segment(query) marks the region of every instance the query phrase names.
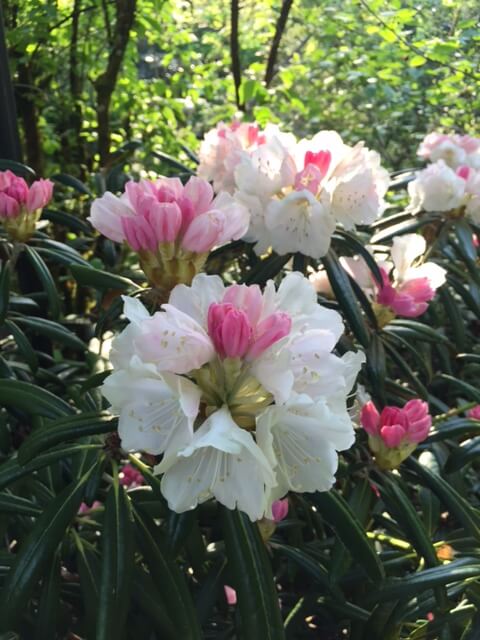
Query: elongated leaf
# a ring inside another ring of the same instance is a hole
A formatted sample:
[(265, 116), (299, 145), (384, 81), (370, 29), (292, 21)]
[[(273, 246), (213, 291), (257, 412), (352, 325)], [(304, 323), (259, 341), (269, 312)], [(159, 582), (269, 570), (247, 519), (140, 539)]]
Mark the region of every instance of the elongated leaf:
[(360, 255), (365, 262), (372, 273), (373, 278), (379, 283), (381, 283), (383, 279), (378, 265), (371, 253), (365, 248), (365, 244), (359, 240), (356, 236), (349, 232), (337, 229), (334, 234), (332, 240), (339, 240), (351, 250), (355, 254)]
[(106, 413), (93, 413), (89, 414), (82, 414), (60, 419), (53, 422), (44, 427), (34, 430), (20, 448), (18, 453), (18, 457), (20, 464), (25, 464), (44, 450), (65, 441), (78, 439), (87, 436), (103, 434), (113, 431), (117, 428), (117, 419)]
[(142, 512), (136, 507), (134, 514), (136, 524), (135, 531), (139, 545), (153, 580), (172, 619), (177, 627), (178, 637), (187, 640), (201, 640), (202, 634), (195, 613), (194, 607), (183, 576), (180, 572), (171, 554), (171, 550), (163, 538), (162, 531)]
[(394, 319), (385, 330), (400, 330), (405, 329), (410, 330), (413, 334), (417, 334), (419, 340), (426, 340), (434, 342), (442, 342), (448, 345), (449, 341), (445, 336), (429, 326), (418, 321), (406, 319)]
[(411, 598), (415, 595), (438, 586), (462, 582), (470, 578), (476, 578), (480, 577), (480, 563), (465, 564), (460, 561), (454, 561), (443, 566), (432, 568), (385, 583), (380, 590), (376, 590), (366, 598), (368, 602), (384, 602), (396, 599)]
[(367, 373), (369, 376), (375, 396), (379, 399), (381, 404), (385, 404), (385, 389), (386, 367), (385, 352), (383, 342), (378, 334), (372, 333), (369, 346), (367, 350)]
[(312, 496), (312, 500), (326, 521), (328, 525), (334, 528), (337, 534), (354, 559), (363, 569), (368, 577), (375, 582), (383, 581), (384, 575), (384, 570), (381, 562), (371, 543), (365, 535), (364, 529), (342, 496), (338, 492), (333, 491), (317, 493)]
[(60, 314), (60, 303), (56, 285), (48, 268), (44, 261), (34, 248), (27, 245), (25, 247), (28, 258), (36, 273), (47, 295), (49, 313), (54, 320), (57, 320)]
[(420, 397), (426, 400), (428, 397), (428, 391), (424, 385), (421, 382), (418, 377), (405, 360), (392, 345), (385, 341), (385, 348), (391, 358), (407, 378)]
[(14, 623), (22, 609), (25, 608), (35, 586), (46, 567), (51, 563), (52, 555), (62, 540), (66, 529), (76, 514), (82, 499), (84, 488), (91, 471), (89, 471), (79, 481), (75, 481), (54, 498), (36, 522), (34, 527), (24, 541), (8, 575), (2, 591), (2, 596), (0, 600), (0, 624), (6, 630)]
[(103, 535), (101, 581), (99, 587), (99, 603), (96, 630), (96, 640), (114, 640), (123, 638), (125, 634), (125, 622), (129, 607), (133, 564), (133, 536), (132, 517), (129, 499), (125, 491), (116, 478), (108, 493), (105, 508), (105, 515)]
[(30, 342), (25, 334), (20, 327), (18, 327), (12, 320), (8, 320), (4, 323), (11, 333), (16, 343), (19, 352), (34, 374), (37, 370), (39, 365), (37, 355)]
[(479, 519), (473, 511), (469, 503), (447, 482), (442, 478), (431, 471), (411, 457), (404, 463), (407, 467), (413, 470), (425, 486), (428, 486), (447, 507), (452, 514), (460, 521), (465, 528), (476, 540), (480, 540), (480, 526)]
[(433, 429), (430, 433), (427, 443), (440, 441), (451, 438), (467, 437), (480, 435), (480, 421), (464, 418), (455, 418), (443, 421), (435, 424)]
[(480, 437), (478, 437), (460, 447), (451, 453), (445, 465), (445, 471), (449, 473), (456, 471), (463, 468), (467, 465), (475, 460), (480, 460)]
[(210, 616), (220, 590), (223, 585), (224, 572), (226, 564), (226, 558), (222, 557), (214, 563), (206, 576), (201, 589), (196, 598), (195, 605), (198, 618), (201, 624), (205, 624)]
[(60, 324), (43, 318), (39, 318), (20, 316), (15, 318), (16, 322), (28, 328), (41, 335), (45, 335), (54, 341), (76, 350), (86, 351), (87, 347), (84, 342), (77, 337), (73, 332)]
[(37, 616), (35, 620), (35, 640), (44, 640), (47, 638), (55, 638), (56, 634), (56, 626), (57, 622), (60, 597), (60, 560), (58, 552), (56, 553), (49, 570), (43, 581), (41, 594)]
[(21, 515), (36, 517), (42, 513), (42, 510), (40, 506), (27, 499), (10, 494), (0, 493), (0, 513), (11, 513)]
[(32, 472), (54, 463), (61, 459), (65, 459), (71, 456), (75, 456), (81, 454), (86, 450), (100, 449), (102, 445), (96, 445), (74, 444), (76, 445), (61, 446), (41, 455), (37, 456), (27, 464), (21, 466), (17, 458), (11, 458), (0, 464), (0, 490), (8, 486), (17, 480), (32, 473)]
[(10, 170), (17, 175), (27, 178), (35, 178), (36, 174), (34, 170), (29, 166), (19, 162), (12, 160), (4, 159), (0, 159), (0, 171)]
[(253, 640), (280, 640), (285, 637), (281, 615), (270, 562), (258, 529), (257, 525), (252, 523), (244, 513), (222, 508), (222, 522), (225, 541), (228, 566), (237, 593), (239, 614), (241, 621), (241, 636)]
[(177, 169), (190, 175), (194, 174), (193, 170), (185, 165), (181, 162), (170, 155), (164, 152), (160, 151), (151, 151), (152, 155), (160, 160), (173, 167)]
[(85, 184), (75, 177), (65, 173), (59, 173), (52, 176), (51, 175), (51, 179), (65, 186), (72, 188), (82, 194), (93, 196), (93, 195), (89, 189)]
[(85, 612), (85, 625), (87, 632), (87, 638), (95, 637), (96, 618), (98, 609), (100, 576), (100, 562), (97, 554), (85, 546), (80, 536), (72, 531), (77, 550), (77, 562), (80, 578), (80, 584)]
[(49, 208), (43, 209), (41, 218), (56, 224), (64, 226), (75, 232), (82, 232), (91, 235), (92, 231), (92, 227), (81, 218), (67, 212)]
[(458, 303), (457, 303), (447, 287), (440, 287), (439, 294), (440, 298), (445, 308), (446, 314), (455, 337), (455, 343), (458, 349), (463, 351), (466, 347), (466, 338), (465, 323), (458, 307)]
[(8, 261), (4, 261), (0, 274), (0, 325), (3, 324), (7, 314), (9, 304), (10, 292), (10, 265)]
[(418, 229), (435, 220), (437, 216), (428, 214), (420, 217), (419, 215), (413, 222), (411, 218), (380, 231), (373, 236), (370, 241), (371, 244), (380, 244), (392, 239), (395, 236), (416, 232)]
[(169, 616), (169, 612), (162, 601), (161, 595), (156, 588), (150, 576), (140, 569), (136, 569), (134, 573), (133, 583), (132, 598), (148, 618), (153, 624), (159, 636), (163, 640), (178, 640), (179, 636), (174, 623)]
[(449, 375), (445, 374), (441, 374), (439, 377), (455, 387), (465, 394), (468, 398), (472, 400), (480, 403), (480, 390), (477, 388), (459, 379)]
[(60, 398), (48, 391), (32, 384), (21, 381), (0, 379), (0, 406), (11, 407), (20, 409), (32, 415), (37, 415), (51, 418), (55, 418), (68, 415), (73, 413), (73, 408)]
[(276, 277), (283, 267), (290, 259), (290, 255), (281, 255), (273, 254), (263, 260), (259, 260), (245, 278), (245, 283), (249, 285), (254, 284), (265, 284), (267, 280)]
[(313, 558), (304, 551), (296, 547), (289, 545), (280, 544), (272, 541), (271, 546), (274, 552), (289, 559), (292, 563), (298, 567), (322, 587), (327, 593), (331, 593), (336, 597), (342, 599), (341, 593), (332, 582), (329, 572), (322, 564)]
[(132, 280), (94, 268), (75, 264), (70, 267), (73, 276), (78, 283), (83, 286), (91, 286), (97, 289), (106, 290), (114, 290), (127, 291), (139, 288)]
[(343, 311), (354, 334), (361, 344), (366, 348), (370, 341), (369, 333), (356, 298), (349, 281), (347, 274), (340, 264), (335, 253), (330, 249), (328, 253), (322, 260), (335, 296), (342, 310)]

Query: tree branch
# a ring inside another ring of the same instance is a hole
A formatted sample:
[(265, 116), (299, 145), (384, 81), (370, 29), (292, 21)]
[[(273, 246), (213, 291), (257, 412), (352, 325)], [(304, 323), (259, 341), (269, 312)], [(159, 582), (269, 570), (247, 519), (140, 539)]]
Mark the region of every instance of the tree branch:
[(116, 85), (117, 79), (128, 43), (130, 31), (133, 25), (136, 9), (136, 0), (116, 0), (116, 16), (115, 27), (112, 37), (112, 45), (110, 49), (106, 70), (95, 80), (94, 84), (97, 95), (98, 143), (100, 159), (100, 165), (104, 167), (108, 166), (110, 158), (110, 127), (109, 114), (111, 98)]
[(235, 98), (238, 109), (244, 110), (244, 105), (241, 104), (240, 97), (241, 75), (241, 67), (238, 34), (239, 10), (239, 0), (231, 0), (231, 20), (230, 41), (231, 65), (235, 88)]
[(284, 32), (293, 0), (283, 0), (280, 14), (278, 18), (274, 35), (269, 53), (266, 71), (264, 80), (266, 88), (268, 88), (275, 75), (275, 67), (277, 59), (280, 42)]

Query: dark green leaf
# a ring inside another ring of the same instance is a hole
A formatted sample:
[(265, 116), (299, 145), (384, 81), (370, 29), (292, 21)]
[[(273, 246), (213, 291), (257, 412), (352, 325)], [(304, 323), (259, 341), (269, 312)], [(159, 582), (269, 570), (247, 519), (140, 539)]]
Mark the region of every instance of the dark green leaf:
[(54, 341), (76, 350), (86, 351), (87, 347), (84, 342), (77, 337), (74, 333), (65, 327), (58, 323), (42, 318), (20, 316), (15, 318), (16, 322), (24, 326), (41, 335), (44, 335)]
[(10, 264), (8, 261), (4, 261), (0, 274), (0, 325), (4, 323), (8, 310), (10, 294)]
[(278, 596), (275, 586), (270, 561), (256, 524), (251, 522), (246, 515), (238, 511), (233, 511), (222, 508), (222, 520), (228, 567), (238, 599), (238, 606), (241, 628), (241, 636), (250, 640), (280, 640), (285, 637), (283, 625), (279, 607)]
[(2, 379), (0, 382), (0, 405), (20, 409), (32, 415), (37, 415), (49, 418), (55, 418), (68, 415), (73, 413), (73, 408), (60, 398), (48, 391), (30, 383), (13, 380), (8, 380)]
[(91, 286), (97, 289), (106, 290), (112, 290), (127, 291), (139, 288), (132, 280), (91, 267), (76, 265), (71, 265), (70, 269), (75, 280), (82, 286)]
[(57, 320), (60, 314), (60, 303), (56, 285), (50, 272), (47, 266), (41, 257), (35, 249), (27, 245), (25, 248), (29, 260), (35, 271), (47, 295), (49, 313), (53, 319)]
[(33, 590), (40, 577), (51, 562), (54, 552), (63, 539), (65, 531), (78, 511), (83, 495), (84, 488), (90, 474), (90, 470), (79, 480), (68, 486), (52, 500), (43, 513), (36, 521), (35, 525), (28, 536), (24, 539), (3, 587), (0, 603), (0, 623), (4, 629), (11, 628), (20, 613), (26, 606)]
[(27, 439), (21, 446), (18, 453), (18, 457), (20, 464), (24, 464), (28, 462), (44, 450), (65, 441), (78, 439), (87, 436), (103, 434), (116, 430), (118, 422), (117, 419), (106, 413), (92, 413), (90, 414), (82, 414), (60, 419), (50, 423), (33, 431)]
[(73, 176), (63, 173), (59, 173), (52, 176), (51, 175), (51, 179), (63, 185), (74, 189), (80, 193), (85, 195), (94, 196), (85, 184)]
[(34, 374), (37, 370), (39, 365), (37, 355), (26, 335), (13, 321), (8, 320), (4, 323), (11, 333), (16, 343), (19, 352)]
[(41, 595), (38, 609), (38, 613), (35, 620), (35, 640), (45, 640), (49, 638), (55, 639), (56, 635), (56, 626), (59, 612), (60, 590), (60, 571), (61, 571), (59, 554), (57, 553), (52, 562), (49, 570), (43, 581)]

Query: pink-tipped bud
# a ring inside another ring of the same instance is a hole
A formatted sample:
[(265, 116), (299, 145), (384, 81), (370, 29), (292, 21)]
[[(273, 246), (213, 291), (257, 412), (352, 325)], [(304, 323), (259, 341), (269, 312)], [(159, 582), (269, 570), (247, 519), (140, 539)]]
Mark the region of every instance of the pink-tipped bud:
[(25, 204), (27, 200), (29, 189), (27, 184), (23, 178), (17, 176), (11, 172), (7, 171), (8, 175), (7, 180), (9, 183), (5, 191), (9, 196), (13, 198), (21, 205)]
[(368, 401), (362, 408), (360, 415), (360, 421), (362, 426), (369, 435), (374, 436), (379, 435), (380, 415), (376, 407), (372, 401)]
[(480, 420), (480, 405), (477, 405), (466, 412), (467, 417), (471, 419)]
[(304, 167), (305, 169), (308, 165), (312, 165), (316, 167), (321, 171), (322, 177), (326, 175), (331, 162), (331, 155), (330, 151), (320, 151), (316, 153), (308, 150), (305, 154), (304, 163)]
[(139, 216), (125, 217), (121, 218), (122, 227), (127, 241), (131, 248), (136, 251), (145, 250), (154, 251), (157, 247), (157, 242), (153, 231), (146, 218)]
[(380, 435), (385, 445), (389, 448), (395, 448), (399, 446), (405, 437), (406, 433), (405, 429), (402, 425), (398, 424), (382, 426), (380, 430)]
[(215, 246), (223, 231), (224, 217), (214, 210), (195, 217), (186, 231), (182, 241), (182, 247), (187, 250), (196, 253), (203, 253), (209, 251)]
[(20, 204), (13, 198), (8, 195), (4, 192), (0, 192), (0, 218), (13, 218), (17, 216), (20, 212)]
[(466, 181), (469, 177), (471, 172), (471, 168), (469, 166), (463, 165), (457, 168), (456, 174), (461, 178)]
[(31, 213), (37, 210), (42, 209), (51, 201), (53, 192), (53, 184), (50, 180), (40, 179), (32, 184), (28, 192), (26, 203), (27, 210)]
[(222, 358), (227, 357), (231, 358), (242, 357), (246, 354), (252, 338), (253, 330), (246, 314), (229, 303), (212, 303), (208, 310), (208, 332), (217, 352)]
[(234, 284), (227, 289), (223, 298), (223, 302), (232, 304), (246, 313), (252, 326), (256, 326), (260, 317), (263, 307), (263, 296), (259, 286), (257, 285), (251, 285), (249, 286), (244, 284), (240, 285)]
[(264, 351), (290, 333), (292, 322), (290, 317), (287, 313), (281, 312), (275, 312), (259, 323), (256, 328), (254, 341), (247, 355), (248, 359), (252, 360), (260, 356)]
[(278, 523), (279, 522), (287, 517), (289, 509), (289, 505), (288, 498), (283, 499), (274, 501), (272, 505), (272, 514), (274, 522)]
[(428, 435), (432, 422), (432, 420), (427, 403), (419, 399), (414, 399), (407, 402), (403, 408), (403, 412), (407, 416), (408, 426), (407, 438), (410, 443), (418, 443), (424, 440)]
[(155, 237), (155, 244), (175, 242), (182, 223), (182, 214), (179, 206), (175, 203), (160, 203), (153, 201), (149, 209), (144, 215), (150, 226)]

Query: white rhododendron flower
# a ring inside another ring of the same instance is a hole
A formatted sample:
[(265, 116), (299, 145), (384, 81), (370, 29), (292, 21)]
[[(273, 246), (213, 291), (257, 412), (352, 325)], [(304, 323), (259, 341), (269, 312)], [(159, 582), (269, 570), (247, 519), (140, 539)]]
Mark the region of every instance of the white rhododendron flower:
[(216, 192), (225, 191), (233, 194), (236, 187), (234, 172), (243, 152), (251, 153), (275, 137), (282, 141), (286, 146), (294, 144), (295, 140), (294, 136), (290, 134), (283, 134), (276, 125), (270, 124), (262, 131), (256, 123), (235, 121), (228, 125), (222, 122), (218, 123), (216, 127), (206, 133), (200, 147), (198, 173), (199, 177), (212, 181)]
[(251, 153), (243, 152), (235, 170), (235, 178), (238, 191), (236, 197), (250, 209), (251, 223), (246, 239), (257, 243), (255, 249), (260, 254), (270, 246), (280, 254), (298, 251), (315, 258), (326, 255), (337, 222), (349, 230), (359, 224), (370, 224), (382, 213), (386, 206), (384, 198), (389, 182), (388, 172), (381, 167), (379, 154), (367, 149), (360, 143), (353, 147), (344, 144), (340, 136), (334, 131), (321, 131), (311, 139), (298, 142), (295, 146), (285, 144), (283, 140), (275, 137)]
[(172, 290), (168, 303), (151, 316), (138, 300), (126, 297), (124, 311), (130, 323), (114, 341), (111, 354), (114, 371), (104, 383), (103, 393), (119, 416), (119, 432), (124, 449), (164, 455), (157, 472), (164, 474), (160, 486), (173, 511), (184, 512), (213, 497), (230, 509), (237, 508), (247, 513), (253, 521), (271, 515), (272, 502), (289, 491), (326, 491), (332, 486), (338, 461), (336, 452), (350, 447), (354, 437), (346, 403), (365, 355), (351, 352), (339, 357), (332, 352), (343, 331), (340, 314), (318, 305), (312, 285), (299, 273), (289, 273), (277, 289), (270, 280), (262, 293), (258, 285), (224, 285), (219, 277), (200, 274), (194, 278), (191, 286), (179, 285)]
[(418, 154), (421, 158), (435, 162), (442, 159), (447, 165), (454, 169), (463, 165), (476, 169), (480, 169), (480, 138), (476, 138), (466, 135), (459, 135), (455, 134), (451, 135), (434, 132), (426, 136), (419, 147)]
[(408, 189), (412, 207), (430, 211), (446, 212), (456, 210), (464, 209), (465, 213), (476, 223), (480, 223), (480, 171), (466, 165), (459, 166), (455, 171), (446, 165), (443, 160), (439, 160), (435, 163), (427, 166), (427, 168), (417, 173), (416, 178), (408, 184)]
[(408, 191), (411, 201), (412, 208), (422, 208), (427, 211), (448, 211), (456, 208), (461, 205), (465, 192), (465, 181), (451, 168), (443, 161), (443, 160), (439, 160), (425, 169), (417, 173), (416, 178), (408, 184)]

